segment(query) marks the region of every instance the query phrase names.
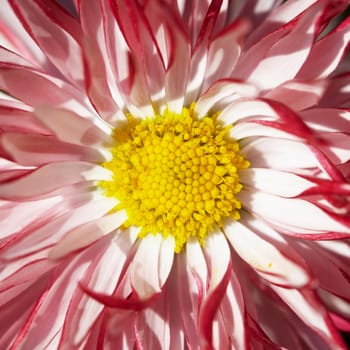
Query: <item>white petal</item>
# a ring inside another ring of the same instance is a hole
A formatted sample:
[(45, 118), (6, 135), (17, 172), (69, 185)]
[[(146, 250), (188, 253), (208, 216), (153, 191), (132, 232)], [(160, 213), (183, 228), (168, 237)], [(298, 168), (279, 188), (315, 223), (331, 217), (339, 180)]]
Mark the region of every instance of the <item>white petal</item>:
[(162, 287), (166, 281), (168, 277), (171, 270), (173, 264), (174, 252), (175, 242), (173, 236), (169, 235), (166, 239), (163, 238), (161, 245), (161, 247), (159, 257), (159, 283), (160, 287)]
[(215, 83), (200, 97), (196, 105), (195, 111), (198, 117), (200, 118), (204, 117), (215, 104), (221, 100), (229, 96), (234, 96), (235, 100), (244, 97), (253, 97), (257, 95), (257, 90), (255, 86), (248, 84), (239, 82), (237, 81), (223, 80)]
[(209, 234), (205, 242), (204, 250), (208, 258), (210, 265), (210, 287), (208, 293), (212, 292), (221, 282), (226, 272), (230, 262), (230, 251), (225, 236), (220, 232), (215, 232), (210, 234)]
[(229, 220), (225, 221), (224, 229), (225, 233), (236, 252), (264, 278), (272, 283), (289, 287), (298, 288), (305, 285), (309, 282), (309, 277), (303, 266), (303, 260), (297, 261), (296, 257), (292, 258), (285, 246), (284, 251), (277, 249), (282, 247), (280, 244), (274, 244), (264, 239), (254, 232), (249, 227), (245, 226), (245, 222), (250, 219), (246, 216), (239, 221)]
[(283, 197), (293, 197), (297, 196), (308, 189), (314, 185), (311, 182), (306, 180), (299, 176), (292, 173), (284, 172), (271, 169), (261, 168), (249, 168), (251, 169), (240, 170), (240, 182), (244, 185), (257, 189), (261, 191), (277, 195)]
[[(131, 283), (133, 287), (140, 299), (146, 299), (151, 297), (152, 295), (160, 292), (163, 284), (167, 278), (171, 268), (174, 250), (170, 250), (174, 243), (172, 237), (164, 241), (163, 235), (157, 234), (158, 235), (148, 234), (147, 236), (141, 239), (140, 244), (133, 260), (131, 267)], [(160, 263), (165, 265), (160, 267)]]
[(304, 229), (314, 231), (314, 233), (325, 232), (341, 232), (350, 233), (350, 229), (341, 223), (330, 217), (322, 210), (315, 205), (305, 200), (296, 198), (296, 199), (283, 198), (269, 194), (256, 191), (249, 193), (245, 190), (241, 191), (239, 196), (242, 202), (242, 206), (248, 210), (254, 212), (258, 216), (278, 227), (293, 231), (293, 230)]
[(272, 168), (286, 171), (305, 168), (318, 168), (318, 162), (314, 155), (305, 144), (292, 140), (268, 138), (269, 137), (262, 137), (247, 143), (248, 144), (242, 148), (242, 152), (254, 168)]
[(74, 251), (89, 245), (90, 244), (100, 238), (104, 235), (109, 233), (124, 223), (127, 219), (127, 215), (125, 211), (119, 211), (113, 214), (107, 215), (97, 219), (98, 220), (91, 221), (83, 225), (79, 226), (68, 232), (50, 252), (49, 258), (54, 259), (59, 259), (68, 254)]

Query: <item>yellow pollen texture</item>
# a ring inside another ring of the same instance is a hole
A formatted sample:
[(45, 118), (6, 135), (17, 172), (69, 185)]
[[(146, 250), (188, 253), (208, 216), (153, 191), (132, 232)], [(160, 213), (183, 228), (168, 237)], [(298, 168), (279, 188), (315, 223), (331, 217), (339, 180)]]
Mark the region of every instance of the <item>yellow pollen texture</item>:
[(120, 201), (113, 211), (125, 209), (128, 216), (127, 226), (132, 225), (141, 227), (140, 238), (150, 234), (161, 233), (165, 238), (172, 234), (175, 241), (175, 252), (179, 253), (190, 238), (196, 238), (202, 245), (207, 235), (217, 227), (221, 227), (223, 218), (228, 217), (238, 220), (241, 204), (234, 196), (243, 188), (239, 181), (238, 170), (246, 168), (250, 165), (239, 152), (239, 144), (234, 140), (228, 138), (229, 127), (223, 128), (218, 125), (216, 114), (199, 119), (194, 118), (194, 104), (189, 108), (183, 108), (182, 112), (177, 114), (167, 110), (162, 114), (138, 122), (130, 115), (127, 127), (116, 127), (114, 135), (115, 144), (111, 150), (113, 158), (102, 165), (113, 172), (113, 181), (102, 181), (100, 185), (107, 196), (114, 197)]

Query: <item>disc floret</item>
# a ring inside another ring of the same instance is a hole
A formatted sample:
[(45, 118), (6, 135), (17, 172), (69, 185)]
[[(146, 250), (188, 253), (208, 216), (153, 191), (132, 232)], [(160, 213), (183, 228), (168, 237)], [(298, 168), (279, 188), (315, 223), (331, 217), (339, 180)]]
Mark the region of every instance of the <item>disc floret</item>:
[(193, 105), (189, 108), (185, 108), (178, 114), (167, 110), (163, 113), (138, 122), (132, 116), (128, 116), (129, 122), (127, 128), (116, 128), (114, 135), (115, 144), (111, 150), (112, 160), (102, 165), (113, 172), (113, 180), (100, 182), (106, 195), (118, 198), (119, 204), (114, 210), (126, 209), (128, 220), (124, 225), (133, 225), (141, 227), (140, 238), (150, 234), (160, 233), (165, 237), (172, 235), (175, 240), (175, 251), (180, 252), (188, 240), (193, 237), (203, 244), (206, 236), (217, 227), (221, 227), (223, 218), (230, 217), (236, 220), (240, 219), (239, 211), (241, 204), (235, 196), (243, 188), (239, 181), (239, 170), (249, 167), (249, 162), (240, 154), (238, 142), (229, 138), (228, 133), (231, 127), (221, 127), (217, 120), (218, 114), (208, 115), (201, 119), (195, 118)]

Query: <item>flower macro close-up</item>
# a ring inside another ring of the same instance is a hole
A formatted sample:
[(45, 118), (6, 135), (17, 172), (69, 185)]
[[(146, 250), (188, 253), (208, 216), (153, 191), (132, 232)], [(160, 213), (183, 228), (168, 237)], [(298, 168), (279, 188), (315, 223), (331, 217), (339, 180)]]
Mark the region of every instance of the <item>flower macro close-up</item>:
[(132, 349), (157, 350), (235, 349), (346, 350), (350, 331), (350, 56), (349, 0), (2, 0), (0, 18), (0, 350)]

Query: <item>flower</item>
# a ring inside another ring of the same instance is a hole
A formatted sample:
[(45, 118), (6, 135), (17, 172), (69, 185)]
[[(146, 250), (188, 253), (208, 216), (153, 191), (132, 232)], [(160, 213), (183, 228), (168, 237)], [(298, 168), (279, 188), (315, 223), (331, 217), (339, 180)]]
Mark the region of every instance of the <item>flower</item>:
[(339, 331), (350, 331), (350, 253), (349, 244), (350, 224), (349, 205), (350, 183), (350, 76), (346, 55), (350, 37), (350, 18), (335, 26), (333, 19), (345, 10), (348, 1), (319, 0), (249, 1), (84, 0), (69, 2), (66, 10), (54, 0), (3, 1), (0, 17), (0, 167), (1, 228), (0, 245), (0, 349), (280, 349), (346, 349)]

